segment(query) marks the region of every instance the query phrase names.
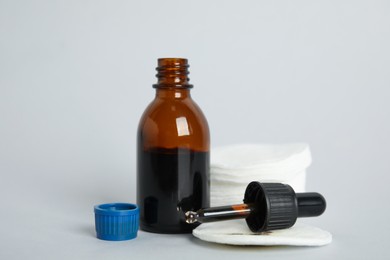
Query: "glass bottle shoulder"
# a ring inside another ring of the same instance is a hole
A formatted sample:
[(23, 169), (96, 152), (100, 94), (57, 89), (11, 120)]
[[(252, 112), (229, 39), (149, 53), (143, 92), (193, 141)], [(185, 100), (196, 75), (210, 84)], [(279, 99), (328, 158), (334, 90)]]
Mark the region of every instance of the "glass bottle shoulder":
[(203, 113), (197, 104), (190, 97), (182, 98), (163, 99), (156, 97), (149, 105), (146, 109), (140, 121), (138, 130), (139, 134), (142, 138), (145, 145), (156, 146), (188, 146), (200, 150), (209, 150), (209, 130), (207, 121)]

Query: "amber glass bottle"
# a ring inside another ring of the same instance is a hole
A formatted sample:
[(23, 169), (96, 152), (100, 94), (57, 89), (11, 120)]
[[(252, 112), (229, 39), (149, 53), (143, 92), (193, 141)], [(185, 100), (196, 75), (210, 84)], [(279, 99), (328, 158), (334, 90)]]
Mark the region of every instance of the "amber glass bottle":
[(189, 233), (196, 225), (186, 223), (183, 211), (196, 210), (209, 206), (209, 145), (210, 141), (208, 124), (201, 110), (191, 97), (190, 92), (192, 86), (189, 82), (188, 73), (188, 63), (186, 59), (172, 58), (158, 59), (157, 76), (158, 80), (157, 84), (153, 85), (156, 90), (156, 97), (146, 109), (139, 123), (137, 142), (137, 202), (140, 208), (140, 224), (142, 230), (158, 233)]

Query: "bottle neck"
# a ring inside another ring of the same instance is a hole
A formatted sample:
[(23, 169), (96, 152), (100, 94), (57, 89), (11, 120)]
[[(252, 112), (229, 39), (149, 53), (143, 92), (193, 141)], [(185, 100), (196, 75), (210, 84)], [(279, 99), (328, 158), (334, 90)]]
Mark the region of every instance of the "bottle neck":
[(153, 87), (159, 89), (165, 89), (169, 88), (180, 89), (188, 89), (193, 87), (189, 82), (189, 78), (188, 76), (189, 72), (188, 69), (189, 67), (187, 59), (177, 58), (163, 58), (158, 60), (158, 67), (156, 68), (157, 72), (158, 72), (156, 76), (158, 80), (157, 84), (154, 84)]
[(178, 99), (191, 98), (190, 91), (190, 89), (180, 88), (156, 88), (156, 98), (167, 99), (165, 98), (174, 99)]

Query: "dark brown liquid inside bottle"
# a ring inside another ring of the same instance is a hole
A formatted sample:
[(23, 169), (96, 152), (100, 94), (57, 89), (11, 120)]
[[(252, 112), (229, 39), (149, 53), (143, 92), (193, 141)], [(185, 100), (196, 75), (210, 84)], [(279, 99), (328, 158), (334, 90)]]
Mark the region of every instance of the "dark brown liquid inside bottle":
[(186, 224), (183, 212), (191, 210), (195, 211), (201, 208), (209, 207), (209, 132), (207, 122), (202, 112), (190, 96), (190, 90), (191, 86), (188, 82), (188, 65), (186, 59), (159, 59), (158, 74), (158, 83), (154, 86), (156, 90), (156, 97), (148, 107), (141, 118), (138, 130), (137, 159), (137, 203), (140, 208), (140, 224), (142, 230), (158, 233), (189, 233), (197, 224)]

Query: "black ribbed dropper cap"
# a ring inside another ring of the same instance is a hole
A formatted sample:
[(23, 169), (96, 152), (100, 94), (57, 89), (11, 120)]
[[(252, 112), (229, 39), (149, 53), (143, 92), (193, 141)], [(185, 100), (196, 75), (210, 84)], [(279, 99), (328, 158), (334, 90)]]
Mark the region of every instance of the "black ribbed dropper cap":
[(244, 198), (244, 203), (254, 205), (254, 209), (246, 219), (247, 224), (251, 231), (256, 232), (288, 228), (295, 224), (297, 217), (306, 217), (319, 216), (325, 211), (326, 203), (322, 195), (315, 193), (295, 193), (291, 186), (279, 183), (262, 183), (254, 181), (250, 183), (247, 187)]

